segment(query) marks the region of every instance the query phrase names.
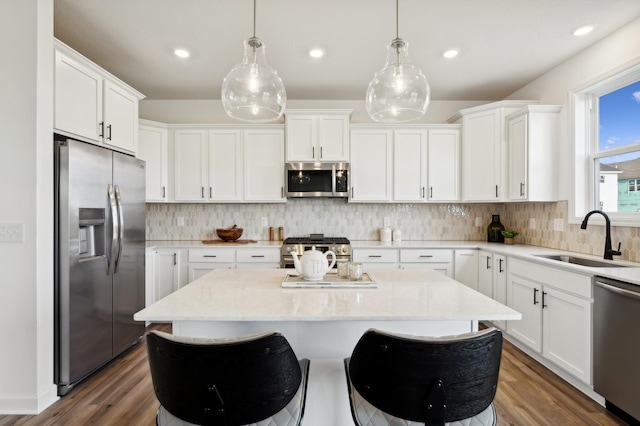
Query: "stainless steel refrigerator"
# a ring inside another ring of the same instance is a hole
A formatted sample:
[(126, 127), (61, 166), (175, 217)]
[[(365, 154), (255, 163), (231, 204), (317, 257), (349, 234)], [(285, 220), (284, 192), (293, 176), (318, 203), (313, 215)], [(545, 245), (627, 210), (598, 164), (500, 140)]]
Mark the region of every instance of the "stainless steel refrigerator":
[(144, 308), (145, 296), (144, 292), (145, 272), (144, 264), (145, 236), (145, 162), (130, 156), (94, 145), (70, 139), (56, 134), (54, 138), (55, 156), (55, 378), (59, 395), (65, 395), (80, 381), (139, 341), (144, 331), (144, 323), (133, 321), (133, 314)]

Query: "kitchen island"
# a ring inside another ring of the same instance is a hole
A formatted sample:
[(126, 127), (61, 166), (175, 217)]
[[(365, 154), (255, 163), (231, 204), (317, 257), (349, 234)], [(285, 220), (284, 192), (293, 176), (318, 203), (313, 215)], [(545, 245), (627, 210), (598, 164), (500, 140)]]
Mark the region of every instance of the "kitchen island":
[(378, 288), (281, 288), (282, 280), (293, 270), (275, 269), (220, 269), (211, 272), (134, 315), (135, 321), (172, 322), (174, 335), (197, 337), (228, 337), (277, 329), (285, 335), (299, 358), (310, 358), (311, 365), (304, 425), (352, 425), (347, 395), (342, 359), (349, 356), (361, 335), (370, 327), (409, 334), (437, 336), (476, 331), (480, 320), (517, 320), (522, 317), (519, 313), (491, 299), (440, 273), (429, 270), (376, 269), (370, 273)]

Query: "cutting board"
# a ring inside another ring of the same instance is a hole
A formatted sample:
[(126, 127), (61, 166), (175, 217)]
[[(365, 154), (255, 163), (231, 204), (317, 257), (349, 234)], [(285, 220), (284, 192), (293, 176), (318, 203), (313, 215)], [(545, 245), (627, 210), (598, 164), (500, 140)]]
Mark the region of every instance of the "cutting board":
[(257, 241), (255, 240), (244, 240), (240, 239), (238, 240), (233, 241), (213, 240), (202, 240), (203, 245), (204, 244), (211, 245), (223, 245), (242, 244), (246, 244), (257, 243)]

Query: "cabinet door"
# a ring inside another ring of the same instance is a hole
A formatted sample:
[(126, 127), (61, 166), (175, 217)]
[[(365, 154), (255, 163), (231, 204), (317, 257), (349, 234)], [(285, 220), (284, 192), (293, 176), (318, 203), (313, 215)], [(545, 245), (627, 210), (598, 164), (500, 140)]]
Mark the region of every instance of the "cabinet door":
[(314, 115), (290, 115), (286, 114), (285, 122), (286, 140), (286, 162), (307, 161), (315, 161), (321, 154), (315, 152), (318, 144), (318, 117)]
[(54, 121), (54, 128), (98, 142), (102, 140), (103, 94), (103, 80), (102, 76), (84, 64), (56, 51), (55, 56), (55, 77), (54, 88), (55, 92)]
[(179, 254), (177, 250), (157, 250), (155, 257), (155, 272), (154, 276), (155, 280), (154, 286), (153, 301), (155, 302), (161, 299), (175, 291), (179, 288)]
[(210, 130), (208, 136), (208, 157), (209, 161), (208, 166), (208, 192), (205, 197), (214, 201), (240, 201), (243, 197), (243, 159), (241, 130)]
[(284, 130), (269, 130), (244, 130), (244, 200), (254, 202), (285, 202), (284, 191)]
[(214, 270), (219, 269), (233, 269), (233, 263), (190, 263), (188, 269), (189, 279), (189, 283), (201, 277)]
[(462, 150), (463, 162), (462, 172), (463, 176), (463, 201), (495, 201), (500, 199), (500, 192), (501, 150), (501, 116), (499, 111), (488, 111), (473, 114), (463, 117), (463, 146)]
[(175, 174), (174, 195), (175, 201), (205, 201), (208, 196), (208, 175), (207, 134), (205, 130), (176, 130), (174, 134), (175, 149), (174, 160)]
[(105, 144), (117, 149), (123, 150), (132, 153), (137, 152), (138, 142), (138, 99), (123, 88), (109, 80), (105, 80), (104, 85), (104, 119), (105, 127), (103, 140)]
[(350, 201), (361, 202), (391, 201), (392, 183), (392, 154), (393, 134), (391, 130), (359, 130), (351, 131), (351, 186)]
[(527, 167), (528, 163), (527, 154), (527, 115), (523, 114), (513, 119), (508, 121), (509, 180), (508, 178), (509, 188), (509, 200), (523, 200), (527, 199), (528, 182), (527, 181)]
[(167, 201), (167, 130), (165, 129), (148, 126), (140, 125), (138, 130), (139, 134), (137, 157), (146, 162), (146, 201)]
[(543, 296), (543, 356), (552, 361), (587, 384), (591, 384), (591, 302), (545, 286)]
[(479, 251), (478, 270), (478, 291), (483, 294), (489, 297), (493, 297), (493, 254), (485, 251)]
[(425, 130), (415, 129), (417, 130), (397, 130), (394, 132), (393, 165), (393, 197), (394, 201), (424, 201), (426, 196), (427, 131)]
[(318, 146), (319, 152), (316, 152), (316, 159), (322, 161), (349, 162), (349, 115), (341, 115), (322, 115), (318, 116)]
[[(507, 304), (507, 259), (504, 255), (493, 254), (493, 299), (505, 305)], [(493, 320), (494, 325), (504, 330), (506, 327), (506, 322), (501, 320)]]
[(539, 352), (542, 352), (542, 312), (541, 305), (542, 293), (542, 287), (536, 283), (516, 275), (510, 275), (508, 279), (507, 300), (507, 305), (522, 314), (522, 319), (518, 321), (509, 321), (507, 325), (508, 333), (515, 337), (524, 344)]
[(479, 262), (478, 264), (479, 254), (477, 250), (455, 250), (454, 271), (454, 279), (462, 283), (475, 290), (478, 290), (478, 270)]
[(439, 130), (433, 129), (428, 131), (428, 150), (427, 154), (428, 162), (427, 168), (428, 176), (428, 192), (427, 196), (429, 201), (455, 201), (459, 200), (459, 179), (460, 171), (459, 167), (460, 145), (459, 130)]

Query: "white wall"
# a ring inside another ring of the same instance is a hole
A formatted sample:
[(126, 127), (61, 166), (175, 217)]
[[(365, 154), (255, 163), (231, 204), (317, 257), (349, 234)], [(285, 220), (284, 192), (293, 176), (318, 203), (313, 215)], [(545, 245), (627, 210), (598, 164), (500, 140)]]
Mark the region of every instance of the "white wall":
[[(242, 124), (232, 119), (225, 113), (220, 100), (146, 100), (140, 101), (139, 113), (141, 118), (164, 123), (173, 124)], [(286, 109), (353, 109), (351, 123), (365, 123), (372, 122), (368, 116), (365, 109), (364, 100), (342, 101), (313, 101), (287, 100)], [(484, 104), (491, 101), (431, 101), (427, 112), (423, 118), (411, 123), (446, 123), (448, 119), (462, 109)], [(279, 121), (284, 123), (284, 118)]]
[(640, 62), (640, 17), (593, 46), (587, 49), (510, 95), (507, 99), (539, 99), (541, 104), (555, 104), (563, 106), (559, 121), (560, 159), (559, 181), (560, 187), (560, 199), (569, 200), (573, 198), (574, 172), (574, 161), (565, 161), (574, 158), (574, 142), (571, 138), (570, 126), (572, 113), (569, 109), (568, 98), (568, 92), (596, 82), (616, 69), (620, 70)]
[(0, 322), (2, 326), (2, 348), (0, 352), (0, 413), (37, 413), (56, 400), (56, 391), (53, 382), (53, 265), (52, 193), (53, 189), (52, 120), (53, 101), (52, 68), (53, 3), (49, 0), (0, 0), (0, 49), (3, 53), (3, 63), (0, 67), (0, 80), (2, 84), (0, 100), (0, 129), (2, 129), (0, 165), (0, 193), (3, 199), (0, 215), (0, 223), (23, 223), (25, 231), (24, 243), (0, 243)]

